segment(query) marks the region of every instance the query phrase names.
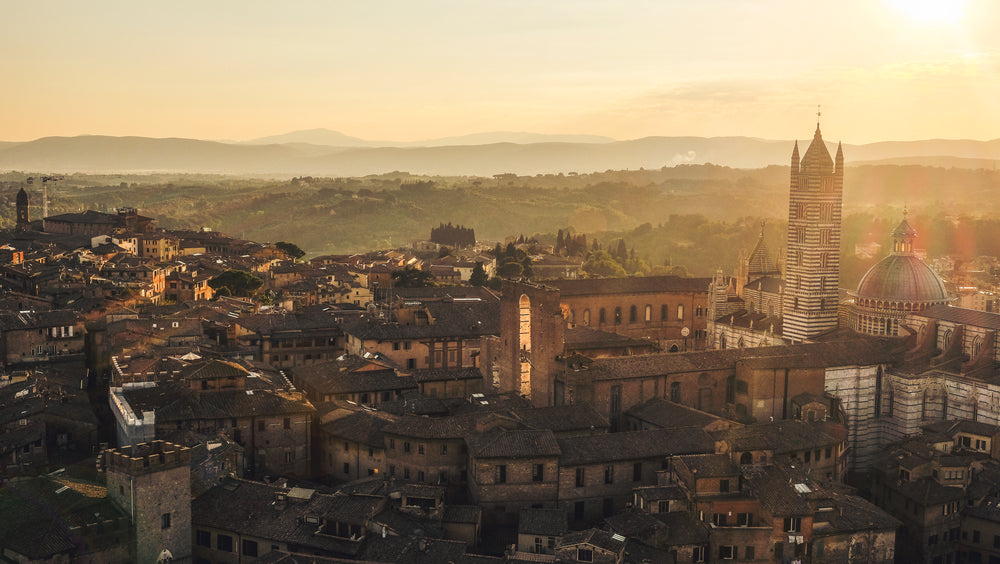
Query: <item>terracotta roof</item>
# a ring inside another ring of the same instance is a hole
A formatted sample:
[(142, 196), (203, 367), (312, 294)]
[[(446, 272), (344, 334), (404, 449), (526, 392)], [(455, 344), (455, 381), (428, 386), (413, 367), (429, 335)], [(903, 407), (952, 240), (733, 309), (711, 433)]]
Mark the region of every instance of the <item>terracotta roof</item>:
[(518, 515), (518, 534), (525, 534), (557, 537), (564, 535), (568, 530), (566, 510), (557, 508), (521, 508)]
[(576, 296), (614, 294), (680, 292), (707, 293), (712, 279), (707, 277), (703, 278), (691, 278), (675, 276), (652, 276), (650, 277), (637, 277), (594, 279), (554, 280), (546, 281), (545, 285), (554, 287), (559, 289), (562, 296)]
[(498, 430), (468, 436), (466, 440), (468, 444), (470, 455), (478, 459), (491, 458), (524, 458), (557, 456), (561, 454), (560, 446), (551, 430)]
[(699, 429), (682, 428), (678, 429), (655, 429), (651, 430), (600, 434), (561, 438), (557, 440), (562, 453), (560, 464), (564, 467), (622, 460), (640, 460), (678, 455), (714, 452), (714, 442), (709, 434)]

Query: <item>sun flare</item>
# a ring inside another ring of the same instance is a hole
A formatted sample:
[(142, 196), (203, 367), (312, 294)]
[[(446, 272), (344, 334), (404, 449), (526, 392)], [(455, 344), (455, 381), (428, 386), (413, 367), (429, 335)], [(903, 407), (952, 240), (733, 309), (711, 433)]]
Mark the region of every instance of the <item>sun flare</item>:
[(954, 24), (961, 20), (965, 15), (966, 0), (886, 0), (888, 5), (901, 14), (913, 21), (924, 24)]

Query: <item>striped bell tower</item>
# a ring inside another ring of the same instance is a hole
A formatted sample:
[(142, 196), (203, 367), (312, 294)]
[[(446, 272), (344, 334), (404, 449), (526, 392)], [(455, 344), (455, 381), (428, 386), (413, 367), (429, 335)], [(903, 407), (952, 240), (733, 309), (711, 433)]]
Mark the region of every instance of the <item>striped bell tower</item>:
[(791, 166), (785, 280), (785, 292), (783, 302), (783, 337), (792, 341), (800, 342), (837, 328), (839, 269), (843, 184), (843, 149), (839, 144), (835, 160), (831, 159), (817, 123), (814, 138), (800, 161), (797, 141), (792, 153)]

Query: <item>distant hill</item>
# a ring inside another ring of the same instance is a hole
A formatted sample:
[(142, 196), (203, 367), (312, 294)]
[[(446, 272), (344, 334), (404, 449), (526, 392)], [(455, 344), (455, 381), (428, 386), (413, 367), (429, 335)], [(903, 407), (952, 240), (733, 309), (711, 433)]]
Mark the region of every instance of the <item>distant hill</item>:
[[(114, 137), (105, 136), (49, 137), (29, 142), (0, 144), (0, 169), (61, 173), (84, 172), (90, 173), (167, 172), (299, 176), (358, 176), (396, 171), (435, 175), (488, 175), (506, 173), (525, 175), (613, 170), (658, 169), (669, 165), (710, 163), (738, 168), (758, 168), (775, 164), (788, 165), (793, 142), (743, 137), (650, 137), (627, 141), (599, 141), (606, 138), (585, 136), (586, 142), (543, 142), (470, 144), (500, 136), (520, 136), (526, 140), (540, 138), (533, 134), (490, 133), (437, 140), (442, 145), (393, 147), (331, 146), (324, 144), (334, 139), (351, 140), (358, 139), (327, 130), (310, 130), (299, 140), (280, 143), (242, 144), (176, 138)], [(907, 142), (889, 142), (843, 146), (848, 165), (875, 162), (971, 168), (992, 168), (994, 159), (1000, 159), (1000, 140), (984, 141), (960, 140), (930, 140)], [(803, 151), (809, 139), (799, 140)], [(837, 145), (829, 144), (832, 154)]]
[(520, 144), (554, 142), (579, 143), (608, 143), (616, 140), (612, 138), (593, 135), (560, 135), (519, 132), (488, 132), (407, 142), (370, 140), (349, 136), (337, 131), (321, 128), (317, 129), (303, 130), (245, 141), (244, 144), (268, 144), (303, 143), (336, 147), (433, 147), (457, 145), (479, 145), (501, 143), (515, 143)]

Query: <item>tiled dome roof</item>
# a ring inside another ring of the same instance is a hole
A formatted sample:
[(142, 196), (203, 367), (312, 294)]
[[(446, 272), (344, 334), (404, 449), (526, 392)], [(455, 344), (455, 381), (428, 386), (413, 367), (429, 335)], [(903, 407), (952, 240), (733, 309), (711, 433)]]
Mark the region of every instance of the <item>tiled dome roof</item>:
[(923, 302), (948, 300), (949, 294), (942, 279), (922, 260), (911, 254), (891, 254), (868, 270), (859, 284), (857, 292), (858, 297), (879, 300), (907, 302)]

